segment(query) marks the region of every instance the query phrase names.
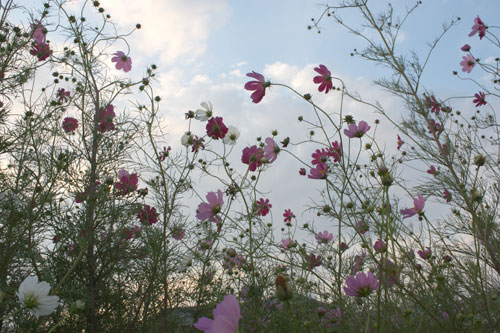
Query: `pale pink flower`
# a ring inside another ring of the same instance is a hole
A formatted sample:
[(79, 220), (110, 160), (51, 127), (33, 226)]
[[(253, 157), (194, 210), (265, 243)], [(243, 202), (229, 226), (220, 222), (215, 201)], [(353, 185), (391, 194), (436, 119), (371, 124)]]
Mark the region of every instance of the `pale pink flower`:
[(246, 83), (244, 87), (245, 89), (250, 91), (254, 91), (251, 96), (253, 103), (258, 103), (262, 100), (265, 95), (265, 89), (271, 85), (270, 81), (265, 81), (265, 79), (263, 75), (255, 72), (254, 71), (251, 73), (247, 73), (247, 76), (253, 78), (257, 79), (257, 81), (250, 81)]
[(343, 288), (347, 296), (364, 297), (368, 296), (380, 286), (375, 276), (372, 272), (368, 271), (367, 273), (363, 272), (359, 272), (354, 276), (348, 276), (346, 280), (346, 284)]
[(218, 190), (217, 193), (213, 192), (210, 192), (206, 195), (207, 203), (204, 202), (200, 203), (197, 210), (198, 212), (196, 216), (199, 220), (204, 220), (208, 219), (217, 223), (221, 220), (216, 216), (221, 210), (223, 203), (224, 203), (223, 198), (223, 194), (221, 190)]
[(68, 117), (64, 118), (62, 125), (63, 130), (67, 133), (71, 133), (71, 132), (75, 131), (78, 126), (78, 122), (77, 119), (71, 117)]
[(415, 207), (402, 210), (400, 210), (400, 212), (403, 216), (403, 218), (408, 218), (413, 216), (417, 214), (421, 215), (423, 213), (423, 209), (425, 205), (425, 199), (422, 195), (418, 195), (414, 200), (414, 206)]
[(472, 26), (472, 30), (470, 34), (467, 36), (471, 37), (475, 35), (475, 34), (479, 32), (479, 36), (481, 40), (485, 35), (486, 30), (486, 26), (482, 21), (478, 15), (474, 20), (474, 25)]
[(124, 72), (128, 72), (131, 70), (132, 66), (132, 62), (131, 58), (126, 56), (124, 52), (120, 51), (119, 51), (115, 53), (114, 52), (114, 57), (112, 57), (111, 61), (116, 63), (115, 67), (118, 71), (119, 70), (123, 69)]
[(463, 60), (460, 63), (463, 72), (471, 73), (471, 72), (475, 65), (476, 61), (474, 57), (472, 55), (468, 54), (468, 55), (462, 57)]
[(287, 239), (282, 239), (281, 242), (280, 247), (282, 248), (281, 251), (284, 252), (292, 247), (293, 243), (293, 242), (291, 238), (285, 238)]
[(239, 304), (235, 296), (231, 295), (226, 295), (221, 303), (219, 303), (213, 311), (213, 320), (206, 317), (200, 318), (194, 325), (196, 329), (209, 333), (233, 333), (237, 332), (240, 318), (241, 317)]
[(31, 24), (32, 33), (32, 37), (36, 44), (44, 44), (46, 41), (46, 36), (47, 30), (44, 26), (43, 24), (39, 23), (35, 24)]
[(368, 132), (371, 128), (366, 121), (361, 121), (357, 124), (359, 125), (353, 124), (354, 123), (349, 124), (348, 129), (344, 129), (344, 134), (350, 138), (361, 138), (364, 134)]
[(399, 277), (400, 273), (398, 268), (396, 266), (390, 259), (384, 258), (383, 262), (382, 260), (382, 265), (378, 265), (378, 269), (379, 271), (378, 275), (378, 279), (380, 283), (385, 283), (388, 289), (389, 288), (393, 286), (395, 284), (399, 282)]
[(266, 144), (263, 149), (263, 154), (264, 156), (268, 161), (270, 163), (274, 162), (276, 159), (280, 150), (276, 143), (272, 138), (269, 137), (264, 140)]
[(321, 92), (324, 90), (326, 95), (333, 87), (331, 73), (326, 66), (322, 65), (313, 69), (321, 75), (313, 77), (313, 82), (317, 84), (319, 84), (318, 91)]
[(316, 168), (314, 168), (310, 169), (310, 173), (308, 176), (308, 178), (313, 179), (323, 179), (327, 177), (328, 166), (325, 164), (318, 164)]
[(318, 244), (325, 244), (331, 242), (333, 239), (333, 234), (332, 234), (325, 230), (326, 231), (320, 232), (315, 236), (316, 241), (317, 239)]

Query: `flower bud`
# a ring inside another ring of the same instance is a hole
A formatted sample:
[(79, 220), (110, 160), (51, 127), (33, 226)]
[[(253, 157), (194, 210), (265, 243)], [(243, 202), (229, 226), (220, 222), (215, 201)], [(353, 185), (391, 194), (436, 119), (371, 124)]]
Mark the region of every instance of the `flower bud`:
[(474, 156), (474, 164), (478, 166), (479, 167), (484, 165), (486, 161), (486, 158), (481, 154)]

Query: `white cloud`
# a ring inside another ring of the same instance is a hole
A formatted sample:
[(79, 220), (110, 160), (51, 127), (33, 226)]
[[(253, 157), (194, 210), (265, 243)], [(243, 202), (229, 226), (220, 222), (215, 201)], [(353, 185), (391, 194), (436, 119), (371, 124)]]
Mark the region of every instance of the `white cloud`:
[(129, 39), (133, 52), (159, 55), (160, 61), (170, 65), (180, 60), (191, 62), (203, 55), (207, 48), (207, 41), (211, 33), (225, 23), (229, 15), (229, 8), (226, 0), (213, 0), (209, 1), (199, 0), (184, 1), (180, 0), (164, 0), (160, 1), (154, 0), (130, 1), (125, 2), (121, 0), (102, 0), (102, 6), (112, 14), (112, 19), (123, 27), (133, 28), (136, 23), (141, 23), (142, 28), (134, 33)]

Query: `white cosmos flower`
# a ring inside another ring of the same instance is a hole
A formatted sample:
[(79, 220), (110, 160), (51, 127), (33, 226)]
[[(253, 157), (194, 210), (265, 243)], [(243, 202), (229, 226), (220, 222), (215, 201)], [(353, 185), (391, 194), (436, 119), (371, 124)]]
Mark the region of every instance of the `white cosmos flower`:
[(185, 272), (191, 265), (192, 267), (192, 259), (193, 259), (191, 255), (186, 255), (182, 257), (177, 266), (178, 273), (179, 272)]
[(51, 314), (59, 304), (59, 296), (48, 296), (51, 286), (46, 281), (38, 282), (38, 276), (28, 276), (20, 285), (16, 294), (21, 302), (28, 310), (34, 314), (37, 319), (42, 316)]
[(201, 105), (203, 109), (197, 109), (196, 112), (195, 119), (202, 121), (205, 121), (212, 117), (213, 112), (213, 108), (211, 102), (203, 102), (199, 105)]
[(240, 132), (236, 127), (232, 126), (228, 126), (228, 131), (223, 139), (223, 142), (226, 144), (234, 145), (239, 137), (240, 136)]
[(186, 132), (181, 138), (181, 144), (186, 147), (189, 147), (193, 142), (193, 136), (191, 132)]

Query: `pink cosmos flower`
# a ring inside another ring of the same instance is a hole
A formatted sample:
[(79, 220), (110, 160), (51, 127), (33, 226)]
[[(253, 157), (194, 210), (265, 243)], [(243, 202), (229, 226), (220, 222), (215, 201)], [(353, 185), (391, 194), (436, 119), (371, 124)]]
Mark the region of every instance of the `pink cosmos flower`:
[(431, 165), (429, 169), (426, 172), (429, 174), (433, 175), (437, 175), (438, 173), (437, 168), (436, 170), (435, 166)]
[(316, 241), (317, 239), (318, 244), (326, 244), (332, 241), (333, 239), (333, 234), (332, 234), (325, 230), (326, 231), (320, 232), (315, 236)]
[(331, 156), (333, 157), (335, 163), (336, 162), (340, 162), (342, 155), (342, 145), (340, 144), (336, 141), (332, 142), (332, 148), (329, 149), (330, 155)]
[(221, 210), (221, 208), (224, 202), (223, 199), (223, 194), (221, 190), (218, 190), (217, 193), (213, 192), (210, 192), (206, 195), (207, 203), (203, 202), (199, 204), (198, 208), (198, 212), (196, 216), (199, 220), (204, 220), (208, 219), (216, 223), (217, 223), (221, 220), (216, 216)]
[(43, 61), (47, 59), (48, 57), (52, 55), (53, 52), (50, 48), (49, 44), (45, 43), (40, 44), (36, 43), (35, 42), (33, 46), (32, 44), (32, 49), (30, 50), (30, 54), (37, 57), (39, 61)]
[(257, 213), (259, 216), (263, 216), (267, 215), (272, 207), (272, 206), (269, 201), (269, 199), (265, 199), (261, 198), (256, 202), (257, 209)]
[(46, 36), (47, 30), (44, 26), (43, 24), (39, 23), (35, 24), (31, 24), (32, 33), (32, 37), (36, 44), (44, 44), (46, 41)]
[(142, 224), (146, 224), (151, 225), (155, 223), (157, 223), (159, 214), (157, 212), (155, 208), (148, 205), (145, 205), (142, 209), (138, 214), (137, 216)]
[(395, 284), (399, 282), (399, 277), (400, 273), (395, 264), (389, 259), (385, 258), (382, 262), (382, 265), (378, 265), (378, 269), (379, 271), (378, 275), (378, 279), (380, 283), (386, 283), (384, 284), (389, 288), (393, 286)]
[(475, 65), (476, 61), (472, 55), (468, 54), (468, 55), (462, 57), (463, 60), (459, 63), (462, 67), (462, 71), (464, 72), (471, 73), (471, 72)]
[(71, 133), (71, 132), (75, 131), (78, 126), (78, 122), (77, 119), (71, 117), (68, 117), (64, 118), (62, 125), (63, 130), (67, 133)]
[(382, 253), (386, 251), (387, 249), (387, 243), (380, 239), (376, 239), (378, 240), (374, 243), (373, 247), (376, 253)]
[(115, 129), (115, 124), (114, 126), (113, 120), (116, 115), (114, 112), (114, 105), (110, 104), (104, 109), (100, 108), (96, 114), (98, 125), (99, 130), (103, 133), (109, 131), (111, 131)]
[(247, 73), (247, 76), (253, 78), (257, 79), (257, 81), (250, 81), (246, 83), (244, 87), (245, 89), (250, 91), (254, 91), (251, 96), (253, 103), (258, 103), (262, 100), (265, 95), (265, 89), (271, 85), (270, 81), (265, 81), (265, 79), (263, 75), (252, 71), (252, 73)]
[(115, 53), (114, 52), (114, 57), (112, 57), (111, 61), (116, 63), (115, 67), (118, 71), (119, 70), (123, 69), (124, 72), (128, 72), (131, 70), (132, 66), (132, 62), (131, 58), (126, 56), (124, 52), (120, 51), (119, 51)]
[(404, 142), (398, 134), (397, 139), (397, 148), (399, 151), (401, 147), (404, 143)]
[(295, 216), (291, 210), (292, 209), (286, 209), (284, 212), (283, 216), (284, 218), (284, 222), (286, 222), (290, 223), (293, 217), (294, 218)]
[(481, 40), (485, 35), (486, 30), (486, 26), (482, 21), (478, 15), (474, 20), (474, 25), (472, 26), (472, 30), (470, 34), (467, 36), (471, 37), (475, 35), (475, 34), (479, 32), (479, 36)]
[(306, 169), (304, 168), (300, 168), (299, 170), (299, 174), (303, 176), (307, 175), (306, 174)]
[(355, 227), (356, 230), (363, 235), (368, 231), (369, 231), (369, 226), (364, 220), (360, 220), (356, 222)]
[(439, 103), (434, 96), (425, 96), (426, 100), (425, 104), (427, 105), (425, 106), (431, 109), (431, 113), (434, 113), (435, 111), (436, 115), (437, 115), (441, 109), (441, 107)]
[(194, 325), (196, 329), (209, 333), (237, 333), (240, 317), (240, 306), (235, 296), (231, 295), (226, 295), (221, 303), (219, 303), (213, 311), (214, 320), (205, 317), (200, 318)]
[(198, 152), (200, 148), (201, 150), (205, 149), (204, 141), (206, 141), (202, 138), (199, 138), (199, 137), (195, 135), (192, 139), (192, 152)]
[(360, 271), (361, 270), (363, 265), (366, 258), (367, 253), (363, 250), (362, 250), (360, 255), (356, 255), (354, 259), (354, 265), (352, 269), (351, 275), (353, 275)]
[(371, 128), (366, 121), (360, 121), (357, 125), (353, 123), (349, 124), (348, 129), (344, 129), (344, 134), (350, 138), (361, 138), (364, 134), (368, 132)]
[(125, 228), (123, 231), (123, 237), (126, 241), (127, 240), (133, 239), (139, 237), (142, 231), (141, 227), (137, 226), (136, 226), (132, 228)]
[(284, 252), (292, 247), (293, 243), (293, 242), (291, 238), (285, 238), (287, 239), (282, 239), (281, 242), (280, 247), (282, 248), (281, 251)]
[(57, 91), (57, 97), (60, 103), (67, 102), (69, 97), (70, 97), (70, 91), (65, 91), (65, 89), (63, 88), (59, 88)]
[(325, 164), (318, 164), (316, 168), (314, 168), (310, 169), (310, 173), (308, 176), (308, 178), (313, 179), (325, 179), (327, 176), (328, 166)]
[(372, 272), (368, 271), (367, 273), (363, 272), (358, 272), (355, 276), (351, 276), (347, 277), (346, 282), (346, 286), (343, 287), (345, 294), (349, 296), (361, 297), (365, 297), (370, 295), (372, 291), (376, 290), (380, 286), (375, 276)]
[(171, 147), (169, 146), (168, 148), (166, 147), (163, 148), (163, 152), (162, 150), (159, 154), (159, 161), (164, 161), (169, 155), (170, 150), (171, 152)]
[(249, 169), (250, 171), (254, 171), (263, 164), (261, 160), (263, 156), (264, 158), (264, 153), (262, 149), (257, 147), (256, 145), (252, 145), (254, 146), (243, 148), (242, 162), (249, 165)]
[(313, 78), (313, 82), (317, 84), (319, 84), (318, 91), (321, 92), (324, 90), (326, 95), (333, 87), (331, 73), (327, 68), (327, 67), (323, 65), (319, 65), (321, 66), (314, 68), (315, 71), (320, 74), (320, 75)]
[(175, 227), (174, 228), (171, 233), (172, 237), (176, 240), (182, 240), (185, 236), (185, 230), (181, 227), (177, 227), (179, 226)]
[(306, 255), (305, 258), (308, 269), (311, 270), (315, 268), (316, 267), (321, 266), (322, 262), (322, 260), (321, 256), (315, 256), (315, 255), (311, 253), (310, 255)]
[(324, 328), (332, 328), (340, 325), (342, 321), (342, 315), (340, 307), (338, 307), (334, 309), (329, 309), (322, 317), (320, 320), (320, 325)]
[(228, 131), (228, 129), (223, 122), (223, 118), (221, 117), (213, 117), (208, 120), (208, 122), (206, 126), (207, 135), (213, 139), (215, 140), (222, 139), (224, 138)]
[(425, 199), (422, 195), (418, 195), (414, 200), (414, 206), (415, 207), (402, 210), (400, 210), (400, 212), (403, 216), (403, 218), (408, 218), (413, 216), (417, 214), (419, 214), (419, 215), (423, 213), (422, 211), (425, 205)]
[(114, 186), (117, 191), (116, 195), (120, 195), (123, 196), (128, 194), (131, 192), (135, 191), (137, 188), (138, 181), (138, 177), (136, 173), (130, 174), (127, 170), (121, 169), (118, 173), (119, 182), (116, 182)]
[(280, 153), (280, 148), (279, 148), (274, 140), (270, 137), (269, 137), (264, 140), (266, 144), (263, 149), (263, 154), (264, 156), (268, 161), (270, 163), (274, 162), (277, 158), (279, 151)]
[(209, 249), (213, 244), (213, 242), (209, 239), (206, 239), (202, 240), (198, 248), (199, 248), (200, 251), (205, 251)]
[(425, 260), (430, 259), (432, 255), (432, 251), (431, 251), (430, 247), (426, 247), (424, 251), (420, 250), (417, 252), (420, 257)]
[(485, 100), (485, 93), (483, 92), (479, 92), (474, 95), (475, 96), (475, 100), (474, 98), (473, 103), (475, 103), (475, 106), (478, 107), (483, 106), (481, 105), (485, 105), (488, 103)]
[(471, 47), (469, 44), (464, 44), (461, 48), (462, 51), (466, 52), (470, 51)]
[(443, 193), (443, 196), (447, 203), (451, 202), (452, 198), (452, 195), (446, 188)]
[(313, 158), (312, 163), (313, 165), (326, 164), (326, 163), (331, 155), (331, 151), (323, 148), (324, 149), (319, 150), (318, 148), (311, 156)]

